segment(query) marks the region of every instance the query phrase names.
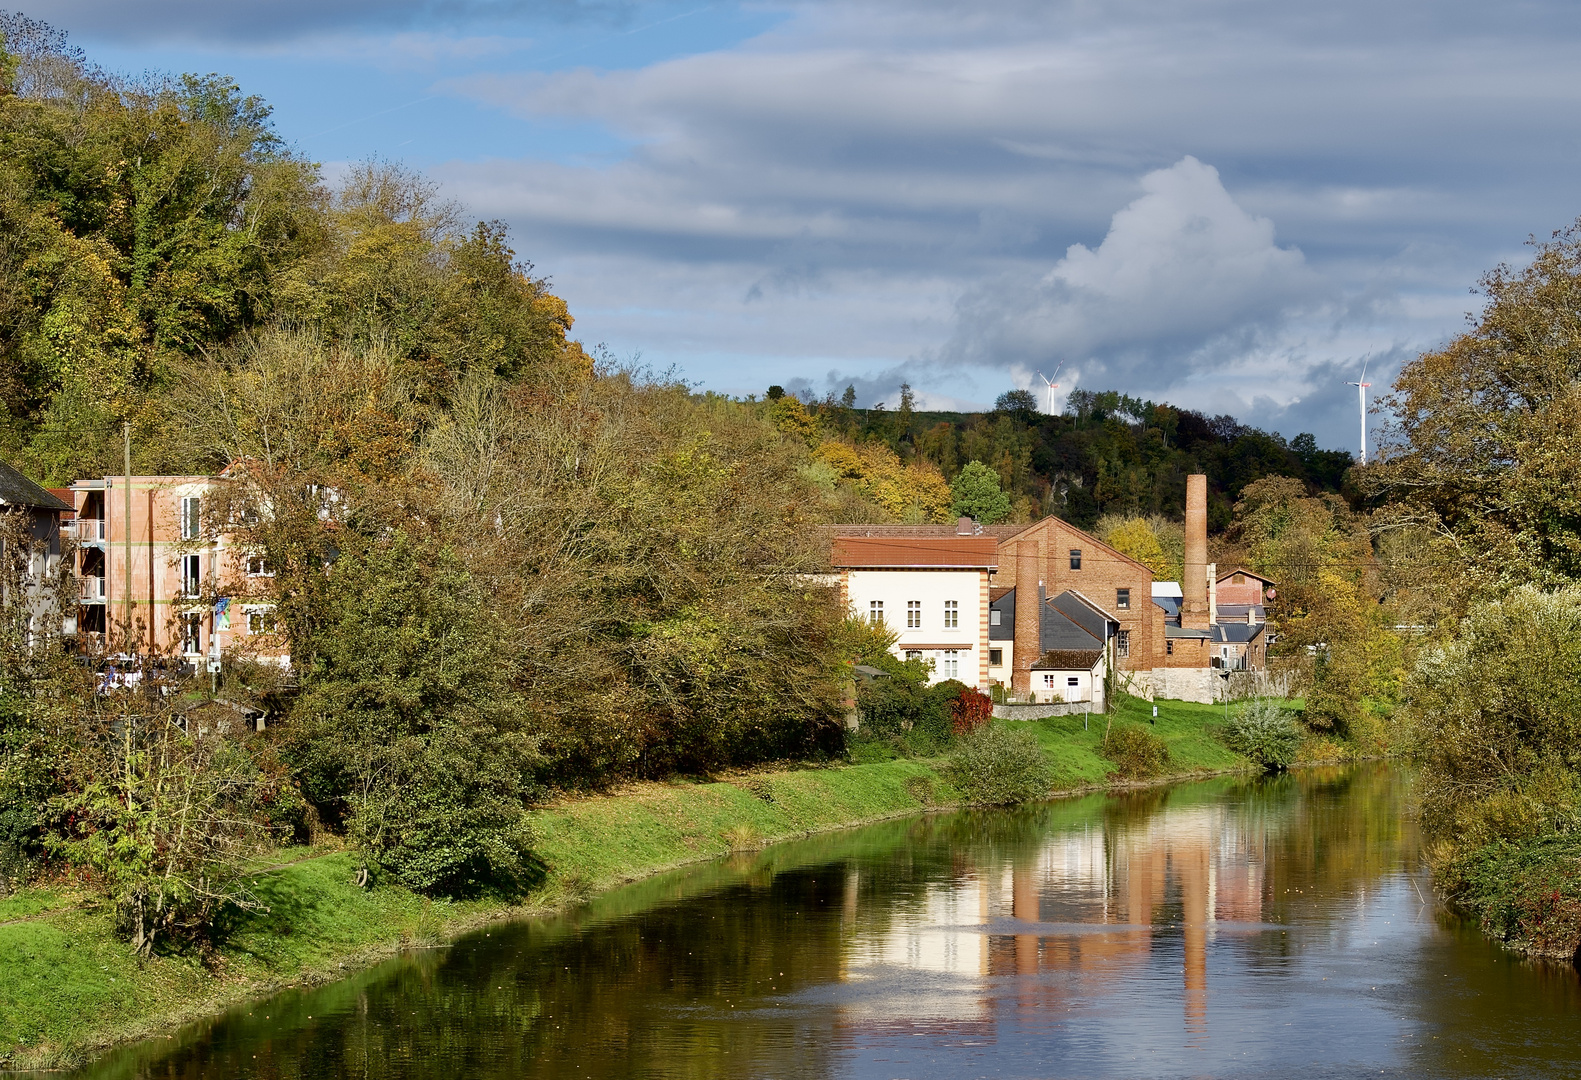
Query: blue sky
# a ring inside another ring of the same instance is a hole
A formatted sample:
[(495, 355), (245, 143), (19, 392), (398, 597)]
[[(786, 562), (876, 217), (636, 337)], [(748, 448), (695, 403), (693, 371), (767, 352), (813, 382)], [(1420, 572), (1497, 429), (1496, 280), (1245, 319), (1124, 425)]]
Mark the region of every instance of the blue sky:
[(1463, 329), (1478, 276), (1581, 214), (1581, 79), (1574, 74), (1581, 8), (1567, 4), (1336, 0), (1321, 6), (1229, 0), (792, 0), (740, 3), (417, 0), (55, 0), (23, 11), (61, 27), (107, 69), (224, 72), (273, 103), (279, 132), (333, 176), (347, 163), (377, 154), (424, 170), (474, 216), (507, 220), (518, 248), (570, 303), (581, 338), (727, 393), (760, 392), (772, 382), (819, 394), (855, 383), (865, 404), (888, 400), (909, 380), (924, 405), (979, 406), (1062, 365), (1061, 388), (1120, 389), (1351, 448), (1357, 436), (1354, 379), (1367, 356), (1380, 386), (1410, 357)]

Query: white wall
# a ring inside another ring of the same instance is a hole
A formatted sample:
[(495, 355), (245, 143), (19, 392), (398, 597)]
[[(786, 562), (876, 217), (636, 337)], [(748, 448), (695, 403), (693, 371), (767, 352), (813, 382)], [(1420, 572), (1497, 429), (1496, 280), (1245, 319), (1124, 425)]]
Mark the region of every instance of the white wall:
[[(1031, 672), (1032, 690), (1035, 701), (1041, 703), (1059, 700), (1066, 702), (1090, 702), (1096, 708), (1102, 708), (1104, 700), (1104, 681), (1107, 664), (1103, 657), (1091, 671), (1051, 670), (1035, 669)], [(1052, 675), (1054, 686), (1048, 686), (1048, 679)], [(1070, 679), (1076, 679), (1076, 685), (1070, 685)]]
[[(983, 653), (982, 627), (986, 617), (982, 590), (983, 572), (974, 570), (848, 570), (845, 584), (851, 613), (865, 619), (869, 617), (871, 601), (883, 602), (885, 626), (900, 636), (893, 652), (903, 659), (908, 650), (916, 650), (935, 663), (932, 679), (935, 683), (951, 677), (946, 670), (946, 651), (955, 651), (958, 669), (954, 677), (969, 685), (978, 686)], [(907, 626), (908, 602), (920, 602), (921, 627)], [(956, 627), (945, 627), (946, 601), (956, 602), (958, 617)]]

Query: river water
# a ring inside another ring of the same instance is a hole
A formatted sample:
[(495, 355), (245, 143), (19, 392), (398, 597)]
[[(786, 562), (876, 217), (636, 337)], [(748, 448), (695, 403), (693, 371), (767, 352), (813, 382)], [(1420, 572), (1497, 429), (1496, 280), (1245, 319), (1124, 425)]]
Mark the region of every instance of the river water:
[(1259, 779), (1228, 779), (1063, 801), (1011, 811), (947, 813), (820, 837), (654, 879), (605, 896), (566, 916), (495, 926), (447, 948), (416, 952), (332, 987), (279, 995), (167, 1040), (125, 1049), (84, 1074), (99, 1078), (681, 1078), (1262, 1077), (1266, 1076), (1581, 1077), (1581, 990), (1573, 967), (1522, 963), (1436, 909), (1409, 812), (1407, 776), (1380, 765)]

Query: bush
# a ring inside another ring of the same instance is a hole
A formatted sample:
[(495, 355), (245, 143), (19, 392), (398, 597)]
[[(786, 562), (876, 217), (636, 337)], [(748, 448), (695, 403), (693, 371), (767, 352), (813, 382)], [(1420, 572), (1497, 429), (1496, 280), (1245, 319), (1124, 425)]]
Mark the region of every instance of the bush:
[(1292, 714), (1275, 700), (1260, 697), (1241, 707), (1223, 731), (1223, 740), (1232, 749), (1246, 756), (1270, 772), (1285, 769), (1294, 761), (1303, 735)]
[(1458, 639), (1421, 657), (1410, 685), (1409, 711), (1415, 723), (1422, 771), (1419, 788), (1422, 822), (1436, 861), (1501, 840), (1521, 843), (1548, 833), (1581, 833), (1581, 609), (1581, 586), (1545, 593), (1529, 587), (1516, 588), (1501, 598), (1473, 606), (1459, 628)]
[(1114, 727), (1105, 740), (1104, 752), (1115, 764), (1114, 776), (1125, 779), (1145, 779), (1159, 775), (1165, 770), (1169, 759), (1168, 748), (1162, 739), (1146, 729), (1135, 725), (1125, 724)]
[(987, 723), (992, 718), (993, 701), (990, 696), (976, 689), (963, 686), (961, 691), (950, 705), (953, 733), (958, 737), (969, 733)]
[(1049, 766), (1035, 735), (1031, 731), (1015, 730), (1004, 726), (988, 724), (960, 738), (944, 772), (961, 792), (966, 802), (976, 804), (1007, 805), (1044, 797), (1048, 794), (1052, 781)]

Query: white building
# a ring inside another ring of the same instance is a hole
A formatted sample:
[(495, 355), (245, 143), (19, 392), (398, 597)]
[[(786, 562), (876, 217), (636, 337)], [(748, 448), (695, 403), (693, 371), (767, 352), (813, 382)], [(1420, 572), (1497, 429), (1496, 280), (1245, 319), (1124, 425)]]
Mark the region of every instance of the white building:
[(974, 535), (969, 529), (954, 536), (912, 536), (836, 537), (833, 543), (833, 564), (839, 574), (842, 601), (853, 614), (884, 625), (899, 636), (893, 651), (901, 658), (919, 658), (932, 662), (934, 682), (952, 679), (986, 690), (989, 684), (989, 580), (997, 568), (994, 537)]

